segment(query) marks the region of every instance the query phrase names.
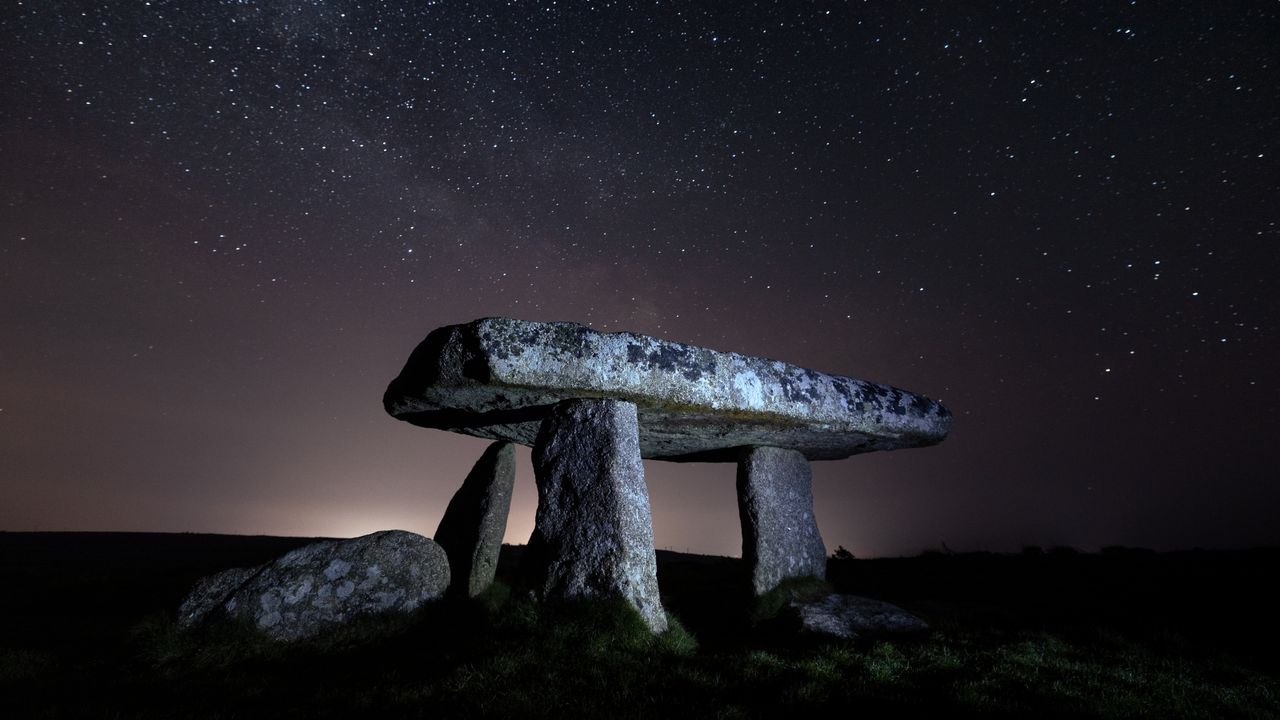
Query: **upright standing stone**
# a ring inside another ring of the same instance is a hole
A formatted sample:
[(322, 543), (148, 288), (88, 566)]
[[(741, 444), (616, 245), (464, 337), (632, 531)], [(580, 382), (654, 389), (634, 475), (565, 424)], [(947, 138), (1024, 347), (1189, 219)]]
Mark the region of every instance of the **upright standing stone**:
[(451, 500), (437, 529), (434, 539), (447, 553), (451, 570), (450, 593), (474, 597), (484, 591), (493, 581), (508, 517), (514, 481), (515, 446), (505, 442), (496, 442), (487, 447)]
[(650, 509), (639, 447), (637, 409), (631, 402), (609, 399), (571, 399), (557, 403), (542, 423), (532, 452), (539, 497), (535, 528), (527, 550), (533, 582), (544, 597), (619, 597), (634, 605), (653, 632), (663, 632), (668, 625), (659, 599)]
[(825, 578), (826, 550), (818, 530), (813, 510), (810, 468), (806, 457), (798, 451), (769, 447), (752, 447), (744, 450), (738, 464), (737, 485), (739, 509), (743, 538), (743, 557), (749, 568), (753, 590), (758, 595), (766, 593), (786, 578), (810, 576)]

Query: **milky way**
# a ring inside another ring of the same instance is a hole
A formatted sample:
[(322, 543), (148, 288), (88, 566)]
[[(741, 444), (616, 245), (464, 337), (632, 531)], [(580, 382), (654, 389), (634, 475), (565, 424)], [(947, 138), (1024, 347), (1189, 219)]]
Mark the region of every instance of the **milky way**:
[[(381, 392), (429, 329), (489, 315), (572, 321), (757, 355), (906, 388), (943, 400), (957, 416), (952, 436), (938, 448), (874, 454), (815, 465), (817, 516), (827, 542), (864, 554), (1055, 545), (1235, 546), (1278, 542), (1280, 397), (1277, 386), (1280, 159), (1280, 18), (1274, 3), (1096, 4), (624, 3), (241, 2), (16, 2), (0, 21), (0, 530), (100, 529), (351, 535), (394, 526), (429, 534), (484, 442), (403, 425), (382, 413)], [(735, 555), (740, 543), (731, 465), (646, 463), (658, 546)], [(524, 450), (507, 541), (527, 539), (536, 496)]]

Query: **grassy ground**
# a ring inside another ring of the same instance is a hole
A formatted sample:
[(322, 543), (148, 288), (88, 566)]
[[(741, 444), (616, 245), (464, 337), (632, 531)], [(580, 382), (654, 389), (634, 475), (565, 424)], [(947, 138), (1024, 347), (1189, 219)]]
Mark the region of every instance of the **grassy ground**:
[[(837, 588), (899, 603), (930, 621), (935, 631), (920, 638), (847, 643), (798, 636), (768, 612), (770, 605), (743, 598), (737, 560), (659, 552), (660, 581), (674, 630), (653, 638), (627, 608), (607, 603), (539, 606), (499, 585), (478, 601), (438, 603), (411, 617), (375, 618), (306, 645), (282, 646), (262, 641), (248, 627), (184, 634), (174, 628), (172, 610), (197, 577), (217, 568), (261, 562), (306, 540), (182, 535), (0, 535), (0, 717), (452, 717), (749, 717), (856, 711), (863, 716), (1280, 718), (1280, 665), (1275, 656), (1277, 595), (1264, 581), (1274, 579), (1280, 554), (1273, 551), (1159, 554), (1115, 551), (1102, 554), (930, 555), (909, 559), (832, 561), (828, 576)], [(514, 567), (519, 548), (504, 548), (502, 573)]]

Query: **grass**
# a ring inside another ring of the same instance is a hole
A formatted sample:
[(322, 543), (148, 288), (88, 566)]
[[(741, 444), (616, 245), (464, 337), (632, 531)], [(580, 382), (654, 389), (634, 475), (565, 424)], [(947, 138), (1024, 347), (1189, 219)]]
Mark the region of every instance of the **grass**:
[(747, 619), (749, 625), (756, 628), (778, 619), (786, 605), (792, 600), (815, 601), (834, 591), (830, 584), (817, 578), (805, 577), (785, 579), (770, 591), (749, 601)]
[[(7, 577), (45, 581), (5, 595), (0, 633), (0, 717), (509, 717), (765, 717), (841, 713), (875, 716), (1163, 718), (1280, 718), (1280, 672), (1274, 656), (1276, 623), (1259, 614), (1276, 599), (1252, 583), (1274, 571), (1275, 554), (1168, 557), (1160, 554), (1117, 561), (1098, 555), (970, 556), (834, 562), (829, 575), (834, 586), (897, 602), (931, 620), (935, 631), (920, 638), (838, 643), (771, 629), (770, 620), (788, 596), (823, 591), (822, 584), (796, 582), (753, 602), (736, 593), (739, 569), (735, 561), (660, 553), (660, 580), (672, 622), (669, 632), (653, 637), (629, 606), (608, 602), (537, 603), (499, 583), (476, 600), (438, 602), (413, 615), (370, 618), (311, 642), (285, 646), (264, 640), (248, 627), (230, 626), (186, 634), (175, 627), (172, 607), (208, 563), (193, 549), (189, 559), (160, 569), (140, 551), (129, 564), (90, 572), (68, 557), (59, 566), (37, 563), (20, 568), (13, 554), (0, 554)], [(1138, 575), (1166, 602), (1154, 605), (1109, 594), (1110, 582)], [(1212, 576), (1218, 585), (1176, 596), (1158, 582), (1166, 570), (1180, 585)], [(1253, 623), (1253, 635), (1220, 633), (1235, 630), (1230, 609)], [(516, 549), (507, 548), (502, 567), (510, 566)], [(239, 555), (257, 558), (248, 540)], [(138, 544), (175, 542), (159, 535)], [(1053, 583), (1086, 590), (1068, 594)]]

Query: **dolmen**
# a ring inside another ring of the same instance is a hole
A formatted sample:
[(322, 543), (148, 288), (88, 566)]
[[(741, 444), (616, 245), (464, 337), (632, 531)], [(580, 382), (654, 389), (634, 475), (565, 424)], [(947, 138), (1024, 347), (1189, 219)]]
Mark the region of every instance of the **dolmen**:
[(825, 576), (826, 552), (814, 515), (809, 461), (839, 459), (862, 453), (932, 445), (944, 440), (952, 422), (951, 412), (934, 400), (886, 385), (818, 372), (778, 361), (713, 350), (627, 332), (607, 333), (569, 322), (536, 322), (498, 317), (438, 328), (419, 344), (384, 395), (384, 408), (395, 418), (424, 427), (441, 429), (498, 441), (480, 462), (446, 513), (441, 532), (451, 516), (478, 518), (454, 524), (439, 542), (449, 555), (453, 585), (474, 594), (491, 580), (510, 500), (510, 442), (531, 446), (539, 503), (525, 561), (536, 593), (547, 598), (620, 597), (634, 606), (653, 631), (664, 631), (667, 620), (659, 599), (651, 517), (642, 459), (735, 463), (744, 555), (755, 594), (764, 594), (789, 577)]

